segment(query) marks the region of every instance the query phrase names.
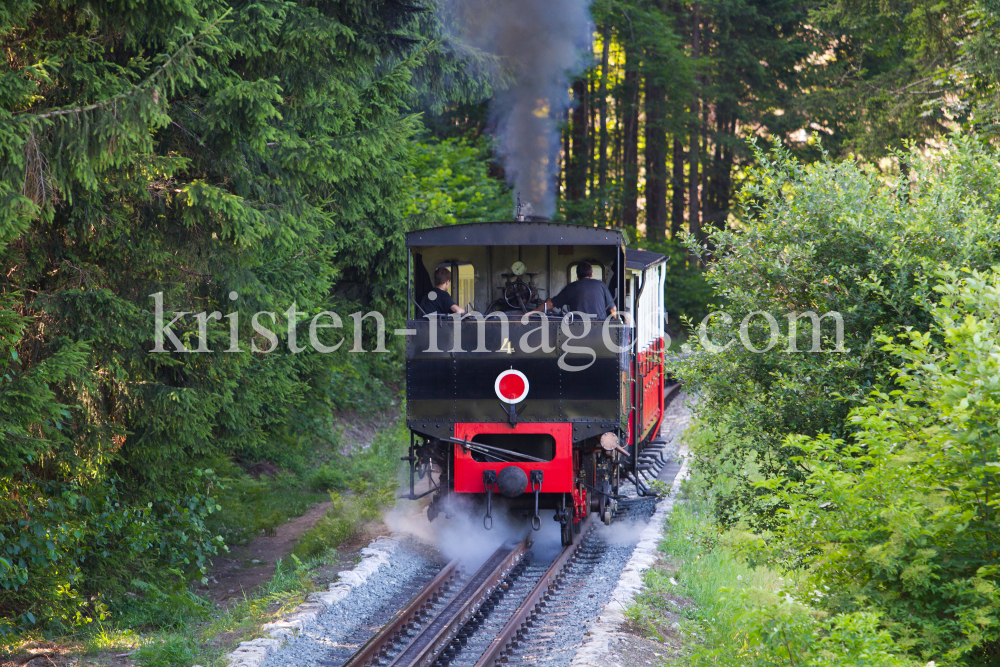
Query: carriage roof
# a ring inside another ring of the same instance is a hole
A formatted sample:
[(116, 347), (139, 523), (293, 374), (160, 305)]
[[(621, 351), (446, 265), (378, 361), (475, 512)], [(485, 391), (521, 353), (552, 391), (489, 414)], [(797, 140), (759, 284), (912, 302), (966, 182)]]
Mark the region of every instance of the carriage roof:
[(666, 257), (662, 254), (654, 252), (634, 249), (626, 249), (626, 268), (634, 270), (643, 271), (663, 263), (666, 261)]
[(406, 246), (463, 246), (520, 245), (524, 246), (595, 245), (622, 246), (623, 236), (620, 230), (562, 223), (510, 221), (459, 224), (419, 230), (407, 233)]

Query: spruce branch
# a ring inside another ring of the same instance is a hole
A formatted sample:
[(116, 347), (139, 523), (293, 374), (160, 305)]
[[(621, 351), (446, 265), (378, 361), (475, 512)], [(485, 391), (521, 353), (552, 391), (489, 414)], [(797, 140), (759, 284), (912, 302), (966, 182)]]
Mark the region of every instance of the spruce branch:
[(232, 12), (231, 7), (221, 15), (201, 32), (191, 38), (145, 79), (136, 84), (129, 90), (103, 101), (80, 107), (55, 110), (39, 114), (34, 114), (29, 116), (21, 115), (14, 122), (21, 122), (25, 120), (39, 120), (66, 115), (85, 113), (110, 105), (135, 94), (150, 84), (158, 77), (183, 53), (204, 37), (211, 31)]
[[(329, 140), (334, 141), (339, 141), (373, 134), (420, 118), (424, 112), (417, 112), (405, 116), (401, 116), (387, 123), (344, 135), (329, 136)], [(281, 146), (283, 142), (266, 142), (265, 147), (274, 147)], [(313, 144), (320, 140), (313, 139), (305, 140), (305, 144)]]

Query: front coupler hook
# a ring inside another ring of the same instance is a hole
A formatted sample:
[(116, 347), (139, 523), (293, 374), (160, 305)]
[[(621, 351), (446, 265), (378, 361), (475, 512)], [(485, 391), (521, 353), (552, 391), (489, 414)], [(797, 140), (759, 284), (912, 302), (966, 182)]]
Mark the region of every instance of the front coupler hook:
[(491, 530), (493, 526), (493, 519), (491, 515), (492, 505), (492, 494), (496, 487), (497, 473), (493, 470), (486, 470), (483, 474), (484, 485), (487, 493), (487, 510), (484, 519), (484, 526), (486, 530)]
[(530, 471), (530, 480), (531, 488), (534, 494), (534, 514), (531, 520), (531, 524), (534, 531), (539, 531), (541, 526), (539, 514), (539, 496), (543, 478), (543, 471), (537, 470)]

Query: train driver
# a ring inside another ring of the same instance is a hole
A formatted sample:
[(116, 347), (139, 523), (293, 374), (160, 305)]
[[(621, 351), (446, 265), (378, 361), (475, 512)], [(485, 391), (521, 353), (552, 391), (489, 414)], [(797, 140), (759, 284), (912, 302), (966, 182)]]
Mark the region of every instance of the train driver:
[(454, 303), (449, 292), (451, 284), (451, 270), (440, 266), (434, 273), (435, 286), (421, 302), (420, 307), (428, 316), (434, 313), (441, 315), (449, 315), (453, 313), (464, 315), (466, 310)]
[(593, 268), (588, 262), (580, 262), (577, 266), (577, 272), (578, 280), (569, 284), (555, 296), (538, 306), (535, 311), (567, 306), (571, 312), (577, 312), (591, 315), (602, 319), (607, 316), (615, 316), (617, 312), (613, 298), (608, 287), (603, 281), (593, 278)]

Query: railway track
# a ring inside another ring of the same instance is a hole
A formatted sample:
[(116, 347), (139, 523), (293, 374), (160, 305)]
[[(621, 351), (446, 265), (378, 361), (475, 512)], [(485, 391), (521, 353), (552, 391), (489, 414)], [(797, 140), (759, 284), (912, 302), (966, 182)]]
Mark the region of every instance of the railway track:
[[(479, 569), (470, 574), (464, 572), (457, 560), (449, 563), (386, 622), (384, 626), (352, 656), (345, 661), (332, 656), (322, 664), (332, 667), (438, 667), (461, 664), (455, 658), (462, 656), (461, 663), (480, 666), (494, 665), (504, 652), (517, 643), (518, 638), (545, 606), (551, 589), (559, 584), (562, 569), (574, 557), (588, 530), (584, 527), (570, 546), (565, 547), (551, 563), (540, 566), (531, 565), (530, 536), (518, 543), (507, 543), (496, 550)], [(497, 630), (497, 615), (503, 616), (504, 624)]]
[[(599, 567), (610, 546), (594, 535), (586, 521), (570, 546), (563, 547), (551, 562), (535, 563), (530, 535), (520, 542), (502, 545), (475, 573), (465, 573), (458, 560), (451, 561), (391, 616), (383, 612), (380, 619), (388, 619), (364, 645), (347, 659), (333, 654), (319, 664), (329, 667), (487, 667), (525, 665), (567, 664), (582, 637), (581, 605), (594, 611), (593, 594), (586, 595), (591, 580), (604, 576)], [(617, 516), (624, 521), (648, 519), (656, 506), (652, 498), (636, 498), (621, 502)], [(644, 467), (661, 479), (665, 472), (671, 481), (680, 465), (664, 459), (659, 449), (650, 449), (656, 455)]]
[[(592, 535), (589, 524), (585, 522), (571, 545), (562, 548), (551, 562), (534, 564), (530, 536), (520, 542), (502, 545), (476, 572), (465, 573), (457, 560), (449, 563), (386, 622), (376, 634), (347, 660), (333, 658), (322, 663), (331, 667), (493, 667), (499, 664), (536, 664), (541, 653), (551, 650), (552, 638), (565, 633), (562, 628), (573, 610), (607, 547)], [(637, 504), (629, 513), (646, 514), (645, 505), (653, 506), (651, 500)]]

